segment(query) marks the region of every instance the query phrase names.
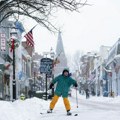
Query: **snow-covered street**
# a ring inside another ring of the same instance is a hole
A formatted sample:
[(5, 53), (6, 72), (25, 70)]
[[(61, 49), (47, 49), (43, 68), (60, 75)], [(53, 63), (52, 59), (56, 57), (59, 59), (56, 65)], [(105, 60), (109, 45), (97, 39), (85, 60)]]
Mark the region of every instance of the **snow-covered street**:
[[(34, 98), (23, 100), (25, 101), (19, 100), (15, 100), (17, 101), (13, 102), (0, 101), (0, 120), (63, 120), (86, 120), (120, 120), (120, 97), (113, 98), (101, 97), (90, 97), (89, 99), (85, 99), (85, 96), (79, 95), (79, 93), (77, 94), (78, 96), (78, 109), (77, 106), (76, 99), (76, 95), (74, 90), (72, 90), (72, 97), (69, 98), (71, 104), (71, 108), (72, 116), (67, 116), (66, 113), (62, 98), (61, 97), (56, 105), (54, 110), (52, 114), (47, 114), (46, 112), (49, 107), (50, 100), (46, 101), (42, 100), (38, 98)], [(78, 116), (73, 116), (76, 114), (78, 114)]]

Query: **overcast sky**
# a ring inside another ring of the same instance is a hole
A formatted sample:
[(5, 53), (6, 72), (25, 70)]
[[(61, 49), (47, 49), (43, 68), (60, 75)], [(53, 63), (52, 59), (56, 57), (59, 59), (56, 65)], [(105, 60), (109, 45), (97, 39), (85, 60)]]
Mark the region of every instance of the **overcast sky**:
[[(63, 10), (61, 13), (61, 11), (57, 13), (58, 17), (55, 18), (55, 22), (58, 28), (58, 25), (62, 31), (62, 37), (65, 50), (66, 54), (74, 53), (78, 50), (87, 51), (98, 50), (101, 45), (111, 46), (117, 41), (120, 36), (120, 0), (87, 0), (89, 1), (87, 2), (91, 4), (91, 6), (84, 6), (84, 7), (80, 9), (80, 13), (72, 12), (74, 13), (67, 12), (66, 14)], [(39, 53), (45, 52), (50, 50), (51, 46), (55, 49), (57, 41), (57, 33), (56, 35), (52, 34), (46, 29), (39, 25), (33, 30), (35, 45), (35, 51)], [(28, 22), (24, 23), (26, 26), (24, 27), (28, 29), (27, 30), (31, 29), (35, 24), (35, 23), (30, 21), (30, 23), (28, 26)]]

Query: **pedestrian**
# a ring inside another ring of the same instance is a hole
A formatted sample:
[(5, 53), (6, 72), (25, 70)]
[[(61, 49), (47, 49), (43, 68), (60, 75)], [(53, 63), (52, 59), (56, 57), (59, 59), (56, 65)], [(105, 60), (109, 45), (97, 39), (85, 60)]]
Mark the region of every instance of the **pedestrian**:
[(30, 99), (32, 96), (32, 90), (29, 90), (28, 93)]
[(53, 79), (50, 85), (50, 89), (52, 89), (52, 88), (56, 82), (57, 84), (54, 95), (54, 97), (53, 97), (49, 107), (49, 111), (48, 109), (47, 113), (52, 113), (52, 111), (54, 108), (60, 96), (64, 97), (63, 98), (63, 100), (67, 113), (67, 115), (71, 115), (72, 113), (70, 111), (71, 109), (70, 104), (68, 98), (68, 93), (71, 85), (75, 86), (76, 87), (78, 86), (76, 81), (72, 78), (71, 78), (69, 74), (69, 70), (68, 69), (64, 69), (62, 73), (63, 74), (61, 74), (56, 77), (54, 78), (56, 79)]
[(89, 97), (89, 89), (88, 88), (85, 90), (86, 94), (86, 99), (90, 98)]
[(93, 88), (91, 91), (92, 96), (95, 96), (95, 92)]

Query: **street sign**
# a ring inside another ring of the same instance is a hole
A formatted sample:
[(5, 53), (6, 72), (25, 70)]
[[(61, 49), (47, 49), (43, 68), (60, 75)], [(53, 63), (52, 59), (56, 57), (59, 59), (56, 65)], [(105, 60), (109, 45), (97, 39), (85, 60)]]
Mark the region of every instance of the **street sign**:
[(50, 75), (52, 74), (53, 60), (49, 58), (42, 58), (40, 62), (40, 73), (44, 73)]

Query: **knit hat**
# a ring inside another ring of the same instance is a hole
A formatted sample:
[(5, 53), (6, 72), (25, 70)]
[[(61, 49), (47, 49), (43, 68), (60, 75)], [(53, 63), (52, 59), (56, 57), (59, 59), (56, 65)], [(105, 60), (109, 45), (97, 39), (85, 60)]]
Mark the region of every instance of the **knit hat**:
[(69, 74), (69, 69), (67, 68), (65, 68), (62, 73), (63, 74), (65, 73), (63, 72), (68, 72)]

